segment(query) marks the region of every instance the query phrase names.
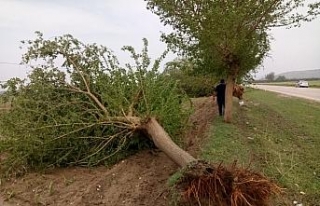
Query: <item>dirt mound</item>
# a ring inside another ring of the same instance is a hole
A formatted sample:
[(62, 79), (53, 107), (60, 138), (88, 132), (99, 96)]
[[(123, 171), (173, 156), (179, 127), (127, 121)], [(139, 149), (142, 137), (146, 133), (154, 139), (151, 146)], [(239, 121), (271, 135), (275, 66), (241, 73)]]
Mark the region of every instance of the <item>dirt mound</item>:
[[(63, 206), (68, 205), (86, 206), (93, 205), (128, 206), (147, 205), (162, 206), (169, 205), (167, 181), (170, 176), (177, 171), (178, 167), (163, 153), (159, 151), (142, 151), (137, 154), (132, 156), (108, 169), (104, 167), (94, 168), (74, 168), (55, 169), (47, 171), (43, 174), (37, 173), (28, 174), (21, 178), (7, 181), (1, 185), (1, 191), (2, 197), (6, 197), (6, 201), (0, 199), (0, 206), (22, 205), (24, 206), (39, 205)], [(216, 111), (211, 97), (205, 97), (192, 100), (195, 106), (195, 112), (190, 118), (189, 122), (192, 126), (185, 136), (187, 145), (187, 150), (195, 156), (201, 139), (203, 138), (208, 127)]]
[(35, 173), (29, 174), (20, 179), (12, 180), (10, 185), (5, 185), (6, 195), (12, 196), (8, 202), (27, 206), (30, 205), (52, 205), (56, 206), (73, 205), (81, 206), (88, 205), (129, 205), (150, 205), (150, 201), (158, 205), (166, 205), (164, 199), (166, 195), (166, 191), (165, 187), (167, 178), (176, 171), (177, 167), (161, 152), (151, 154), (149, 151), (144, 151), (121, 162), (109, 169), (102, 167), (89, 169), (87, 168), (75, 168), (55, 169), (44, 174)]

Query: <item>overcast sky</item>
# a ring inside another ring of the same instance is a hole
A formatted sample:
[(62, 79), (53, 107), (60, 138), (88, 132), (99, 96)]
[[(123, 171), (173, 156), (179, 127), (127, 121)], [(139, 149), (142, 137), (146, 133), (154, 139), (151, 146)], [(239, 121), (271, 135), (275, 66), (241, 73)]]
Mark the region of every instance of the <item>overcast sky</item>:
[[(160, 22), (158, 17), (147, 10), (143, 0), (52, 0), (0, 0), (0, 80), (5, 80), (12, 77), (25, 77), (27, 72), (26, 67), (17, 65), (19, 64), (23, 51), (19, 49), (21, 40), (32, 39), (35, 37), (34, 31), (40, 31), (44, 33), (45, 38), (47, 38), (68, 33), (81, 40), (87, 43), (96, 43), (104, 45), (113, 50), (123, 64), (128, 59), (128, 55), (119, 49), (124, 45), (131, 45), (140, 50), (142, 46), (142, 38), (145, 37), (149, 40), (149, 49), (150, 55), (154, 58), (158, 57), (165, 49), (165, 45), (160, 40), (160, 31), (168, 31), (168, 28), (164, 28)], [(279, 73), (287, 71), (293, 71), (320, 68), (320, 21), (318, 18), (316, 21), (304, 24), (302, 27), (288, 30), (282, 28), (271, 31), (275, 40), (272, 41), (270, 54), (272, 58), (267, 58), (263, 65), (264, 69), (259, 70), (258, 77), (271, 72)], [(175, 57), (171, 55), (166, 60), (170, 60)]]

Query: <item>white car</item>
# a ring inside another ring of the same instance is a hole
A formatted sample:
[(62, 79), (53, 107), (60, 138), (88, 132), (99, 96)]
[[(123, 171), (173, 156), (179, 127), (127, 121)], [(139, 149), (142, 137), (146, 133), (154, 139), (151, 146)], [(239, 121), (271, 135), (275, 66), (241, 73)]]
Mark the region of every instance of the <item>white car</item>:
[(308, 88), (309, 86), (309, 85), (308, 81), (300, 80), (296, 83), (296, 87), (304, 87)]

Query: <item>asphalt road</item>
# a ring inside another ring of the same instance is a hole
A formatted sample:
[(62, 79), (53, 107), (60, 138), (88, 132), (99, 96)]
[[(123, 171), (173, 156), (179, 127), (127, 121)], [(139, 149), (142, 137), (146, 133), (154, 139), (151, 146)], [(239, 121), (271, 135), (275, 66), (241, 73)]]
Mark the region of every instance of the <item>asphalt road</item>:
[(280, 86), (262, 85), (254, 85), (251, 87), (255, 88), (270, 91), (279, 93), (291, 96), (300, 97), (298, 98), (303, 98), (320, 102), (320, 89), (316, 88), (304, 88), (292, 87)]

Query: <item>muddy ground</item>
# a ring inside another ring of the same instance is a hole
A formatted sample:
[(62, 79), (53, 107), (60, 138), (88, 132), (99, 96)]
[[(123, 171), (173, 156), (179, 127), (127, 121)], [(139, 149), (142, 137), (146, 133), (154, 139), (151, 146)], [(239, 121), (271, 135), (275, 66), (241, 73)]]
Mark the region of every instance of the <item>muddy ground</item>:
[[(102, 205), (113, 206), (138, 206), (142, 205), (149, 206), (164, 206), (169, 205), (169, 189), (167, 185), (167, 179), (179, 169), (164, 153), (157, 151), (143, 151), (124, 160), (110, 168), (103, 167), (93, 168), (81, 168), (77, 167), (69, 168), (60, 168), (46, 171), (45, 173), (31, 173), (17, 179), (13, 179), (2, 182), (1, 186), (0, 206), (11, 206), (15, 205), (28, 206), (40, 205), (61, 206), (71, 205), (80, 206)], [(186, 150), (196, 157), (200, 144), (205, 137), (210, 124), (216, 113), (216, 109), (211, 97), (192, 99), (195, 107), (195, 112), (190, 118), (189, 123), (191, 126), (185, 136)]]

